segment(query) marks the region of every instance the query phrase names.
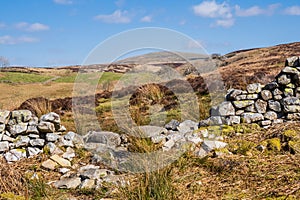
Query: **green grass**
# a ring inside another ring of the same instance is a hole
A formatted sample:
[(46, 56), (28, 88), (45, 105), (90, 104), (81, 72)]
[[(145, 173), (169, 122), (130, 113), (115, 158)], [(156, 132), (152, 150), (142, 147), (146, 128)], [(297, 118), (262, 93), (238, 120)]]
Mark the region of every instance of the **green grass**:
[(49, 76), (37, 74), (32, 73), (32, 74), (27, 73), (13, 72), (3, 72), (1, 73), (0, 74), (0, 82), (18, 83), (35, 83), (44, 82), (54, 77), (50, 76)]
[[(95, 84), (95, 80), (98, 80), (98, 83), (104, 83), (119, 80), (122, 76), (124, 74), (119, 73), (109, 72), (103, 72), (101, 77), (100, 79), (100, 74), (102, 73), (92, 73), (94, 74), (86, 73), (81, 73), (79, 79), (76, 80), (78, 80), (82, 82), (90, 82), (93, 84)], [(74, 73), (68, 76), (64, 76), (57, 79), (53, 82), (62, 83), (74, 83), (76, 79), (78, 75), (77, 73)]]

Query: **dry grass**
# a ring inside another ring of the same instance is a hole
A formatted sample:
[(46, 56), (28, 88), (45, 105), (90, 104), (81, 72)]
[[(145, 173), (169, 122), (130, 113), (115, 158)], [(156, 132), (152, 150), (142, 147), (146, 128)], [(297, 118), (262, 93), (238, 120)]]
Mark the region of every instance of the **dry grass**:
[(72, 96), (73, 87), (73, 83), (53, 83), (49, 86), (38, 83), (30, 84), (22, 84), (12, 85), (8, 84), (0, 83), (0, 89), (1, 93), (0, 102), (0, 109), (7, 109), (11, 110), (16, 108), (20, 106), (20, 104), (30, 98), (37, 97), (43, 97), (51, 99), (58, 98), (60, 98)]

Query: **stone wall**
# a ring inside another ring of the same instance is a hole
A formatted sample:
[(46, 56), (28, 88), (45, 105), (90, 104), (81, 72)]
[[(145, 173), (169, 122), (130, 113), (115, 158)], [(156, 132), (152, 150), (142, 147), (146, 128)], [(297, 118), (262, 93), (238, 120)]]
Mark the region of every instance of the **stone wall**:
[(0, 110), (0, 155), (3, 155), (8, 162), (18, 161), (18, 160), (36, 155), (44, 151), (49, 151), (49, 154), (60, 150), (57, 146), (69, 148), (74, 146), (74, 139), (79, 137), (76, 133), (70, 132), (61, 134), (66, 131), (65, 127), (61, 125), (60, 118), (58, 114), (52, 112), (44, 115), (40, 117), (40, 119), (33, 115), (31, 111), (27, 110), (16, 110), (14, 111)]
[(300, 120), (300, 64), (299, 57), (294, 56), (287, 59), (285, 63), (285, 66), (277, 76), (274, 81), (263, 86), (258, 83), (249, 84), (245, 90), (230, 89), (225, 97), (225, 101), (210, 110), (210, 116), (208, 119), (200, 121), (200, 126), (217, 125), (225, 124), (230, 125), (242, 123), (256, 123), (266, 128), (273, 124), (283, 123), (284, 121), (291, 120)]

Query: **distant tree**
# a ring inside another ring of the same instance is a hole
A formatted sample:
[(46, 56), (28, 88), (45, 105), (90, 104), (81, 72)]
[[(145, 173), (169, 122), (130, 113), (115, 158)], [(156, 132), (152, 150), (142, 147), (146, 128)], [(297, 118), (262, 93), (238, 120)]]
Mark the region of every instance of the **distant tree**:
[(9, 65), (9, 61), (6, 57), (0, 56), (0, 67), (2, 68), (10, 66)]

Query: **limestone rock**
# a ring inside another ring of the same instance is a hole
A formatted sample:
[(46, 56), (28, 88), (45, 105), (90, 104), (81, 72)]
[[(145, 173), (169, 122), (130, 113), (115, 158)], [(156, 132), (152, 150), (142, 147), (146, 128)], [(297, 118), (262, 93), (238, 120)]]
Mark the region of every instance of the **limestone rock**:
[(81, 178), (79, 177), (74, 177), (72, 178), (67, 178), (57, 181), (54, 183), (54, 187), (58, 188), (59, 189), (76, 189), (81, 183)]
[(271, 82), (265, 85), (264, 89), (269, 90), (274, 90), (274, 89), (279, 87), (278, 83), (274, 81), (272, 82)]
[(11, 112), (11, 118), (16, 120), (17, 123), (24, 123), (28, 122), (32, 119), (32, 115), (31, 111), (27, 110), (15, 110)]
[(218, 149), (223, 148), (227, 146), (227, 143), (222, 142), (220, 141), (208, 140), (204, 140), (204, 142), (203, 142), (201, 147), (207, 152), (209, 152), (215, 149)]
[(92, 189), (96, 187), (96, 184), (94, 179), (86, 179), (82, 181), (79, 187), (81, 189)]
[(287, 66), (287, 68), (286, 66), (283, 70), (282, 68), (282, 72), (290, 74), (298, 74), (299, 72), (296, 68)]
[(291, 79), (289, 75), (283, 74), (279, 74), (279, 76), (277, 78), (277, 82), (282, 85), (286, 85), (290, 83), (291, 81)]
[(19, 124), (9, 125), (9, 132), (13, 135), (18, 135), (26, 133), (27, 129), (27, 125), (29, 124), (26, 123), (17, 123)]
[(11, 112), (7, 110), (0, 110), (0, 124), (7, 124), (9, 120)]
[(228, 125), (240, 124), (240, 116), (230, 116), (225, 118), (225, 123)]
[(248, 93), (252, 94), (253, 93), (259, 93), (261, 90), (261, 85), (258, 83), (255, 83), (247, 85), (247, 89)]
[(31, 157), (37, 155), (42, 152), (42, 150), (36, 147), (27, 147), (27, 151), (28, 157)]
[(262, 90), (261, 93), (261, 97), (264, 98), (262, 99), (266, 101), (272, 99), (272, 95), (271, 91), (267, 90)]
[(51, 142), (55, 142), (59, 139), (59, 135), (58, 135), (55, 133), (47, 133), (46, 136), (46, 141)]
[(245, 100), (243, 101), (233, 101), (234, 106), (239, 109), (248, 107), (249, 106), (254, 104), (254, 101), (252, 100)]
[(258, 99), (255, 103), (255, 107), (258, 113), (266, 113), (267, 109), (268, 102), (267, 104), (267, 102), (260, 99)]
[(60, 116), (57, 114), (53, 112), (49, 112), (51, 113), (48, 113), (44, 115), (41, 116), (40, 121), (46, 122), (50, 122), (54, 124), (60, 124)]
[(53, 123), (45, 121), (41, 121), (38, 125), (38, 130), (43, 133), (51, 133), (55, 132), (55, 127)]
[(138, 138), (139, 137), (145, 138), (150, 138), (154, 136), (159, 135), (165, 131), (165, 129), (161, 127), (157, 126), (146, 125), (144, 126), (139, 126), (139, 127), (135, 129), (135, 132)]
[(269, 99), (268, 104), (269, 108), (274, 111), (277, 112), (281, 112), (281, 105), (278, 101), (270, 100)]
[(33, 140), (29, 140), (31, 141), (29, 142), (31, 146), (36, 147), (37, 146), (41, 147), (44, 146), (45, 142), (45, 140), (43, 139), (31, 139)]
[(8, 141), (3, 141), (1, 142), (0, 143), (0, 152), (4, 152), (9, 150), (9, 145)]
[(269, 111), (264, 114), (264, 118), (269, 120), (273, 120), (277, 119), (277, 113), (273, 111)]
[(241, 116), (242, 121), (246, 123), (250, 123), (257, 122), (263, 120), (264, 120), (264, 116), (262, 114), (258, 113), (243, 113)]
[(231, 116), (235, 115), (235, 109), (231, 102), (227, 101), (223, 102), (218, 106), (218, 112), (220, 116)]
[(179, 126), (180, 122), (176, 120), (172, 119), (170, 122), (165, 125), (165, 127), (167, 130), (171, 130), (176, 131), (178, 126)]
[(70, 161), (67, 160), (57, 155), (53, 155), (49, 158), (59, 164), (60, 166), (65, 167), (71, 167), (71, 165)]
[(9, 151), (4, 154), (4, 156), (7, 162), (13, 162), (18, 161), (23, 158), (26, 158), (26, 151), (23, 149), (13, 149)]
[(29, 142), (30, 142), (30, 138), (27, 136), (18, 136), (16, 140), (15, 144), (17, 148), (19, 147), (23, 147), (28, 146)]
[(182, 122), (182, 124), (181, 122), (177, 128), (180, 133), (185, 134), (185, 133), (193, 131), (198, 129), (198, 123), (195, 122), (191, 120), (186, 120)]
[(290, 57), (286, 59), (285, 66), (294, 67), (300, 66), (299, 65), (299, 58), (296, 56), (292, 56), (294, 57)]
[(227, 95), (226, 96), (226, 100), (231, 101), (232, 100), (236, 100), (236, 98), (237, 96), (242, 94), (244, 92), (241, 90), (234, 89), (230, 91), (229, 91)]
[(90, 131), (87, 135), (86, 139), (86, 143), (97, 143), (106, 144), (107, 146), (114, 147), (119, 146), (121, 143), (120, 135), (116, 133), (103, 131), (102, 132)]

